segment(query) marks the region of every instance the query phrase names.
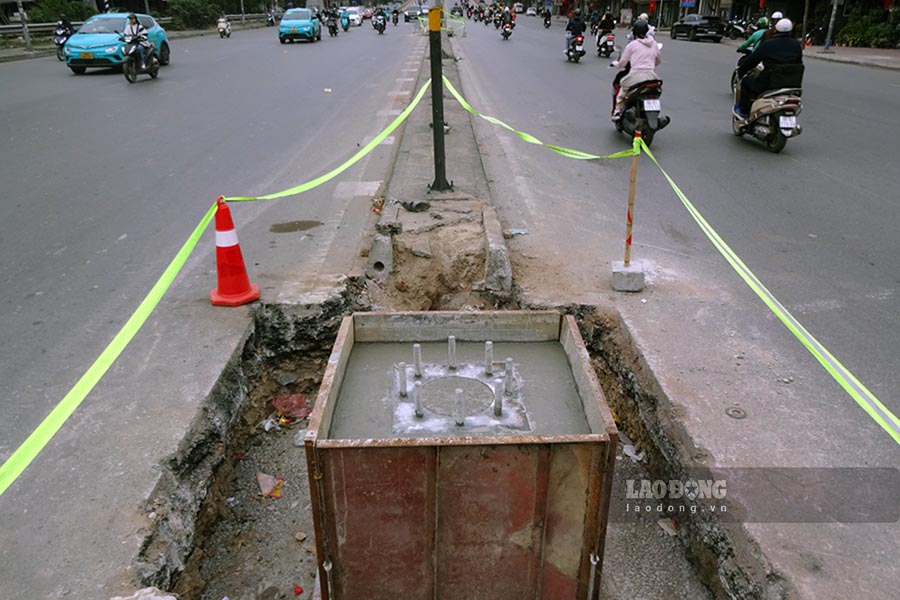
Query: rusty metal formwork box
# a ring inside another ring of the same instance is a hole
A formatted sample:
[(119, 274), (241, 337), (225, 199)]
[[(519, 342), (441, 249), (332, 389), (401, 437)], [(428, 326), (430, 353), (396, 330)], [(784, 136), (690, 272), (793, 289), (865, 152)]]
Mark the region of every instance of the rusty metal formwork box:
[(495, 312), (358, 313), (344, 319), (331, 354), (305, 439), (319, 567), (319, 592), (323, 600), (584, 600), (598, 597), (617, 431), (573, 318), (551, 311)]

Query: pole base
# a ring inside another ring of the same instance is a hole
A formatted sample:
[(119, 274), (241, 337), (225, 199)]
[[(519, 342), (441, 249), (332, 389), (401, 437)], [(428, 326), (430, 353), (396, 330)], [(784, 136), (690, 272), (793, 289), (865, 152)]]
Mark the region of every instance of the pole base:
[(627, 266), (624, 265), (624, 261), (613, 261), (612, 266), (612, 286), (615, 291), (626, 292), (640, 292), (644, 287), (645, 282), (644, 277), (644, 272), (641, 266), (633, 261)]
[(452, 181), (448, 183), (445, 179), (436, 179), (434, 182), (428, 185), (428, 192), (437, 191), (454, 191), (453, 185)]

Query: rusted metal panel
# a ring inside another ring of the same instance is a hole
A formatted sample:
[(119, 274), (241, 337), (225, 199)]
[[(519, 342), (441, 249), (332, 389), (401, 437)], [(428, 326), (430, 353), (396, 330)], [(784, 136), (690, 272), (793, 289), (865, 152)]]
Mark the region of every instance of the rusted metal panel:
[(328, 547), (324, 549), (333, 564), (334, 600), (434, 600), (435, 496), (436, 449), (427, 447), (397, 449), (377, 448), (320, 450), (323, 473), (324, 507)]
[[(545, 567), (541, 600), (572, 600), (585, 597), (587, 587), (578, 583), (587, 580), (588, 573), (584, 573), (584, 562), (587, 558), (585, 548), (593, 549), (593, 532), (587, 528), (591, 520), (589, 512), (592, 494), (596, 496), (599, 490), (591, 490), (594, 461), (596, 445), (586, 444), (554, 444), (550, 452), (549, 469), (549, 487), (543, 560)], [(583, 594), (576, 594), (580, 587), (584, 588)]]
[(477, 600), (520, 600), (535, 597), (539, 573), (540, 548), (547, 490), (548, 447), (535, 445), (491, 446), (476, 447), (449, 447), (440, 449), (438, 471), (436, 584), (439, 598)]

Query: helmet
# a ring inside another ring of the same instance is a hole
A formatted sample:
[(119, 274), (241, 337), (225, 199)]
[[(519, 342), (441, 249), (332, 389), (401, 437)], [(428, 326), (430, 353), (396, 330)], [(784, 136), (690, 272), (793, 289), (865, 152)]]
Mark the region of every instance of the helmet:
[(638, 18), (640, 20), (649, 21), (649, 16), (646, 14), (648, 13), (641, 13)]
[(136, 19), (138, 19), (137, 18), (136, 14), (132, 12), (133, 13), (129, 13), (127, 17), (127, 20)]
[(779, 11), (777, 11), (773, 13), (771, 17), (774, 20), (781, 19), (783, 18), (783, 14)]
[(794, 26), (791, 20), (786, 18), (781, 18), (775, 25), (775, 31), (782, 33), (787, 33), (792, 31)]
[(642, 38), (646, 36), (649, 31), (649, 25), (646, 20), (638, 19), (633, 23), (632, 30), (635, 37)]
[(580, 8), (576, 8), (574, 11), (574, 15), (577, 17), (581, 16), (582, 12)]
[(768, 27), (768, 19), (765, 17), (760, 17), (756, 23), (759, 28), (763, 28), (763, 29)]

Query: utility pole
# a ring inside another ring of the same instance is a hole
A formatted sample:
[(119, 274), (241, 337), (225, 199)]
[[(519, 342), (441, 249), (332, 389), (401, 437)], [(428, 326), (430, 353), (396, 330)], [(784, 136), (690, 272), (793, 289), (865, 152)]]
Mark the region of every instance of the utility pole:
[(834, 51), (831, 50), (832, 42), (833, 29), (837, 11), (838, 7), (838, 0), (833, 0), (833, 6), (826, 37), (825, 45), (821, 52), (824, 53), (829, 53)]
[(429, 189), (436, 191), (444, 191), (453, 189), (452, 183), (446, 181), (446, 159), (444, 143), (444, 122), (443, 97), (441, 31), (442, 13), (442, 6), (439, 1), (429, 10), (428, 21), (430, 44), (430, 53), (432, 100), (432, 122), (434, 151), (435, 179)]
[(23, 35), (26, 45), (26, 50), (30, 53), (32, 50), (32, 45), (31, 40), (28, 29), (26, 16), (24, 10), (21, 0), (17, 0), (17, 8), (23, 30)]

